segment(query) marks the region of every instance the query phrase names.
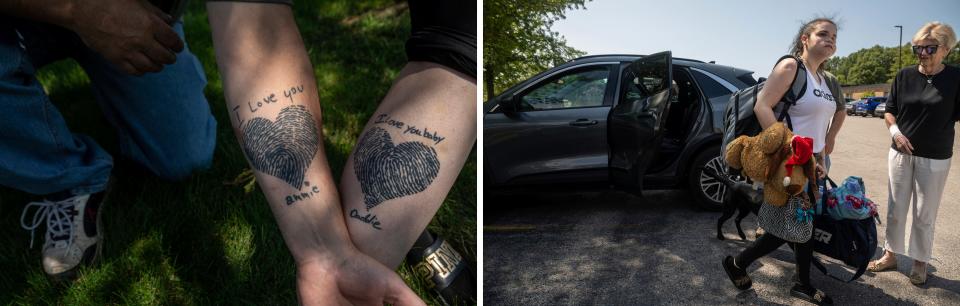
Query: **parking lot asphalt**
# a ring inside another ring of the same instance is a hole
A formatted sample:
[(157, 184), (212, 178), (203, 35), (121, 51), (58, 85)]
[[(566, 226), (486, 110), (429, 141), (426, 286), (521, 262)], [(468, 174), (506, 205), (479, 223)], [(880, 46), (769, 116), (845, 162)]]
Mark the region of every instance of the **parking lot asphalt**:
[[(671, 304), (694, 305), (807, 305), (789, 294), (795, 269), (793, 252), (785, 246), (756, 261), (748, 270), (753, 280), (752, 290), (740, 291), (733, 287), (720, 265), (723, 256), (737, 254), (753, 240), (757, 222), (752, 214), (741, 223), (749, 239), (741, 241), (730, 219), (724, 226), (725, 241), (716, 240), (716, 222), (721, 213), (699, 210), (689, 192), (682, 190), (647, 191), (642, 198), (617, 190), (595, 187), (586, 189), (537, 189), (502, 195), (485, 194), (483, 240), (483, 302), (487, 305), (652, 305)], [(909, 282), (910, 260), (901, 256), (898, 271), (865, 274), (857, 281), (845, 283), (829, 278), (813, 268), (810, 273), (813, 284), (831, 296), (838, 305), (960, 305), (960, 165), (953, 161), (936, 224), (935, 247), (927, 284), (917, 287)], [(887, 157), (890, 139), (882, 119), (848, 116), (838, 137), (831, 174), (837, 181), (851, 175), (863, 176), (868, 197), (880, 204), (881, 221), (885, 221), (887, 197)], [(837, 262), (824, 260), (832, 273), (849, 278), (853, 271)], [(884, 241), (885, 223), (878, 226), (879, 245)], [(959, 134), (954, 143), (954, 155), (960, 154)]]

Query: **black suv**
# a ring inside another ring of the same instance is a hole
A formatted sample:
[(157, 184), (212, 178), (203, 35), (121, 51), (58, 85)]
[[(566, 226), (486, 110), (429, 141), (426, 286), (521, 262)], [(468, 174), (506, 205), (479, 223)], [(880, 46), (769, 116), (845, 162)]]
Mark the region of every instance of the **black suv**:
[(636, 193), (644, 189), (688, 187), (695, 192), (699, 204), (706, 209), (718, 209), (726, 190), (720, 182), (702, 173), (704, 167), (724, 172), (720, 150), (723, 126), (723, 114), (730, 96), (735, 91), (756, 84), (751, 71), (694, 60), (674, 58), (669, 51), (646, 56), (634, 55), (602, 55), (581, 57), (539, 74), (511, 88), (484, 104), (484, 150), (485, 186), (494, 191), (505, 187), (526, 185), (598, 182), (610, 183)]

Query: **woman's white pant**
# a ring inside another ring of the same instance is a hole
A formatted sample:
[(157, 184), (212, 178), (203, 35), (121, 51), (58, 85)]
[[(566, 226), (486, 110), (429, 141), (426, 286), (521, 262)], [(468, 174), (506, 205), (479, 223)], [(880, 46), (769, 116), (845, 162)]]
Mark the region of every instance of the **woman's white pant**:
[[(951, 159), (940, 160), (918, 157), (901, 153), (891, 148), (888, 156), (889, 192), (887, 211), (886, 238), (884, 249), (898, 254), (904, 254), (918, 261), (927, 262), (931, 259), (935, 225), (938, 211), (950, 166)], [(909, 249), (905, 249), (905, 234), (908, 209), (913, 206), (911, 233), (909, 241)]]

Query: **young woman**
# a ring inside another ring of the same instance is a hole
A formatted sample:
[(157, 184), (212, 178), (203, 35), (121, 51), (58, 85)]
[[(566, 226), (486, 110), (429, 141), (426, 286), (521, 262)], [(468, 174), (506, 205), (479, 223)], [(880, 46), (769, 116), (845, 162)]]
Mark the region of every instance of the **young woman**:
[[(885, 251), (883, 256), (869, 265), (868, 270), (875, 272), (897, 269), (895, 254), (904, 254), (914, 259), (910, 279), (913, 284), (918, 285), (925, 283), (927, 275), (926, 263), (931, 257), (935, 223), (951, 162), (956, 123), (960, 118), (960, 68), (944, 65), (942, 61), (958, 42), (951, 26), (937, 22), (931, 22), (923, 26), (912, 39), (913, 51), (919, 59), (919, 65), (907, 67), (900, 71), (893, 82), (890, 96), (887, 103), (885, 118), (893, 139), (888, 159), (889, 187)], [(909, 242), (909, 251), (905, 247), (905, 228), (908, 210), (912, 203), (913, 208), (911, 236)]]
[[(802, 64), (806, 71), (806, 90), (788, 111), (795, 135), (813, 138), (813, 151), (818, 160), (817, 167), (820, 178), (826, 175), (827, 156), (833, 149), (835, 138), (845, 116), (839, 83), (834, 76), (823, 70), (824, 64), (836, 51), (837, 24), (828, 18), (817, 18), (802, 25), (793, 42), (791, 53), (800, 60), (786, 59), (777, 63), (758, 96), (754, 110), (757, 118), (764, 129), (776, 123), (778, 114), (774, 114), (774, 109), (792, 84), (798, 68)], [(772, 224), (763, 229), (766, 233), (735, 257), (727, 256), (723, 262), (723, 267), (737, 288), (744, 290), (752, 286), (752, 282), (746, 271), (750, 264), (759, 258), (772, 252), (788, 241), (776, 235), (783, 232), (777, 228), (782, 222), (771, 221), (760, 224)], [(832, 299), (810, 284), (809, 271), (812, 255), (812, 247), (807, 236), (803, 243), (790, 242), (794, 247), (798, 269), (796, 283), (791, 289), (791, 295), (816, 304), (832, 304)], [(764, 209), (783, 209), (764, 204)]]

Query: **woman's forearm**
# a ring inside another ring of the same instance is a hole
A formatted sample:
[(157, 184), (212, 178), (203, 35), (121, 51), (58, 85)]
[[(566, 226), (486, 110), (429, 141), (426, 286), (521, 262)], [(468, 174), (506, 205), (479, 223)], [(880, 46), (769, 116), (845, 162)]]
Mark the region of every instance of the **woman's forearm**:
[(288, 248), (298, 262), (329, 254), (350, 246), (349, 237), (343, 220), (339, 197), (324, 154), (319, 99), (312, 67), (293, 18), (290, 7), (285, 5), (229, 2), (212, 2), (207, 4), (216, 52), (217, 62), (222, 79), (227, 108), (234, 132), (278, 223)]
[(885, 113), (884, 116), (884, 120), (888, 128), (896, 124), (896, 119), (894, 115), (890, 113)]

